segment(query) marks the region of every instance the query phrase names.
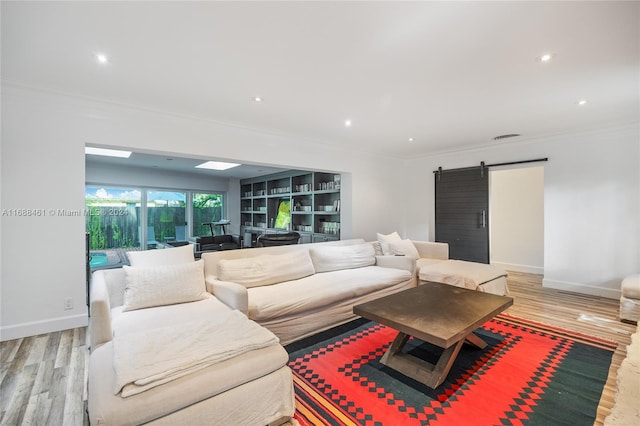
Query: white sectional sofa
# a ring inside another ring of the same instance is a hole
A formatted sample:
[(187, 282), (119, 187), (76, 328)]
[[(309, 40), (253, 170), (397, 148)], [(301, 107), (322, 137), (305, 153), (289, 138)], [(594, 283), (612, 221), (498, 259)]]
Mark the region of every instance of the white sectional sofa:
[(415, 260), (408, 257), (396, 256), (376, 256), (373, 244), (360, 239), (203, 253), (202, 257), (207, 285), (213, 294), (226, 300), (235, 300), (230, 305), (247, 313), (248, 317), (272, 331), (283, 345), (355, 318), (352, 306), (408, 288), (416, 286)]
[[(202, 261), (194, 261), (192, 247), (186, 246), (171, 249), (132, 253), (130, 257), (132, 267), (98, 271), (93, 274), (91, 297), (89, 377), (88, 382), (88, 404), (89, 418), (92, 425), (172, 424), (277, 425), (290, 419), (294, 412), (294, 397), (291, 370), (287, 367), (288, 355), (273, 334), (237, 311), (221, 292), (215, 296), (206, 291)], [(125, 379), (149, 368), (148, 364), (171, 366), (172, 358), (191, 361), (178, 369), (179, 374), (173, 375), (171, 367), (146, 381), (144, 375), (131, 383)]]

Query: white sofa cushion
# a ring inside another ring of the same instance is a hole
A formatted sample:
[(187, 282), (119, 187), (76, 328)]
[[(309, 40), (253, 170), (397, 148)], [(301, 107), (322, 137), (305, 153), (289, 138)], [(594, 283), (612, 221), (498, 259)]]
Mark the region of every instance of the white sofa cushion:
[(204, 265), (202, 261), (174, 265), (146, 267), (123, 266), (126, 285), (124, 295), (124, 311), (202, 300), (207, 297), (204, 275)]
[(218, 279), (222, 281), (228, 281), (241, 284), (247, 288), (273, 284), (297, 279), (315, 274), (314, 266), (307, 250), (301, 250), (284, 254), (272, 255), (260, 255), (252, 257), (236, 259), (224, 259), (219, 261), (218, 266)]
[(346, 269), (324, 274), (320, 273), (294, 281), (284, 282), (279, 284), (248, 289), (249, 297), (249, 318), (258, 321), (267, 320), (273, 318), (286, 318), (304, 312), (312, 313), (345, 300), (349, 300), (387, 288), (412, 279), (412, 273), (405, 270), (375, 266), (367, 266), (359, 269)]
[(410, 239), (406, 239), (404, 240), (389, 243), (389, 247), (393, 255), (401, 255), (409, 257), (413, 259), (416, 259), (420, 258), (419, 252)]
[(367, 266), (375, 265), (375, 251), (373, 245), (368, 243), (354, 245), (325, 247), (320, 246), (310, 248), (310, 253), (316, 273), (326, 272), (347, 269), (359, 268)]
[(195, 261), (194, 257), (193, 246), (189, 243), (188, 245), (167, 249), (126, 252), (131, 266), (141, 267), (162, 266), (174, 265), (193, 262)]

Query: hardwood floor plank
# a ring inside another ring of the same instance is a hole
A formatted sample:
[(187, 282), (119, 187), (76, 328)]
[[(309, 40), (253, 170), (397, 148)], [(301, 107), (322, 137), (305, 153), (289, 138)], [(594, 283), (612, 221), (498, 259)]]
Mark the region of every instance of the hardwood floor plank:
[(68, 378), (69, 365), (65, 365), (54, 369), (52, 385), (51, 391), (49, 393), (51, 400), (51, 407), (47, 419), (47, 424), (64, 424), (64, 409), (66, 397), (66, 385)]
[(51, 402), (48, 393), (33, 394), (29, 400), (23, 420), (23, 424), (28, 425), (45, 425), (47, 420), (48, 414), (50, 412)]
[(57, 356), (58, 349), (60, 345), (61, 332), (53, 332), (55, 333), (50, 333), (49, 338), (45, 352), (43, 356), (43, 360), (47, 361), (48, 360), (55, 360)]
[(60, 343), (56, 355), (56, 359), (55, 368), (57, 368), (68, 365), (71, 353), (71, 349), (73, 344), (73, 340), (74, 330), (66, 330), (61, 333)]
[(85, 377), (84, 346), (74, 346), (70, 360), (70, 364), (66, 386), (66, 395), (63, 413), (63, 420), (73, 425), (80, 425), (83, 421), (83, 416), (82, 414), (84, 406), (83, 400), (84, 378)]
[(9, 369), (7, 374), (19, 374), (22, 370), (26, 364), (31, 348), (36, 340), (36, 336), (33, 336), (22, 339), (18, 349), (12, 360), (11, 360)]
[(27, 365), (35, 364), (40, 362), (43, 360), (49, 337), (50, 336), (46, 334), (37, 336), (29, 352), (29, 355), (25, 363)]
[(13, 340), (7, 341), (0, 343), (0, 363), (4, 364), (11, 361), (15, 355), (23, 339), (17, 339)]
[(40, 365), (32, 393), (35, 395), (43, 393), (49, 393), (52, 388), (54, 368), (54, 360), (51, 359), (43, 361)]
[(21, 374), (15, 376), (18, 378), (16, 386), (10, 396), (10, 401), (7, 407), (6, 412), (2, 420), (2, 424), (13, 425), (18, 425), (22, 423), (25, 412), (27, 408), (28, 402), (31, 397), (31, 393), (38, 369), (38, 364), (30, 364), (32, 365), (25, 366), (21, 373)]

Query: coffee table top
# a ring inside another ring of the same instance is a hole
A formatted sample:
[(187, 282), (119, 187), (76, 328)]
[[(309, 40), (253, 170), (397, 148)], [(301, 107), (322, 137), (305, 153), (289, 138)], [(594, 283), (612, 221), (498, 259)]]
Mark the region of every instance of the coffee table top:
[(404, 333), (441, 347), (446, 348), (463, 339), (481, 325), (513, 304), (512, 298), (457, 287), (445, 284), (429, 282), (425, 284), (368, 302), (354, 306), (353, 312), (363, 317), (386, 325)]

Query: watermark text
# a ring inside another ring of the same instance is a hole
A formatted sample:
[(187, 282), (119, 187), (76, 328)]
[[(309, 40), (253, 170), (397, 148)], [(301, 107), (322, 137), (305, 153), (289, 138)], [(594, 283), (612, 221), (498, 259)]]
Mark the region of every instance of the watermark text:
[(126, 216), (130, 214), (129, 209), (115, 207), (113, 208), (96, 208), (74, 209), (52, 208), (18, 208), (2, 209), (1, 213), (2, 217), (75, 217), (98, 216)]

